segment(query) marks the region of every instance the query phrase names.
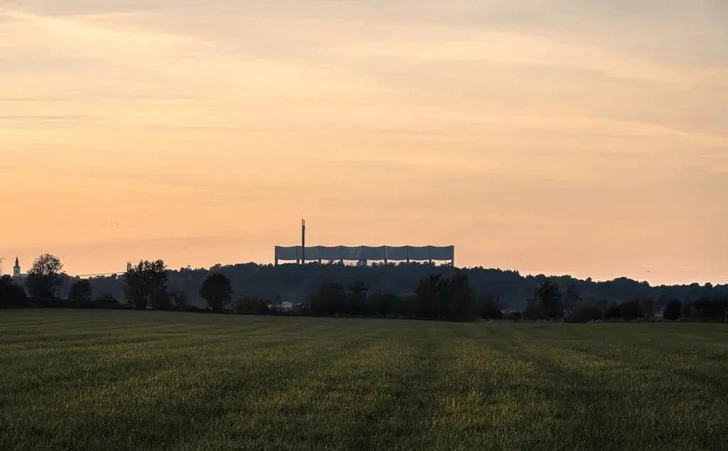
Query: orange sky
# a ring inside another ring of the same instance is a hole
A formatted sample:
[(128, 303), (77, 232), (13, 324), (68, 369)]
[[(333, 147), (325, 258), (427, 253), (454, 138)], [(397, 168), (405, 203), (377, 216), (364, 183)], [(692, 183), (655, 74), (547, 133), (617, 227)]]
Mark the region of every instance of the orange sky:
[(56, 253), (71, 274), (124, 270), (126, 262), (163, 257), (172, 267), (272, 260), (273, 246), (298, 244), (300, 217), (308, 219), (310, 244), (455, 244), (459, 264), (518, 269), (523, 273), (570, 274), (598, 279), (626, 276), (658, 283), (728, 282), (728, 9), (715, 0), (578, 2), (562, 0), (344, 1), (268, 0), (264, 2), (143, 0), (96, 1), (7, 0), (0, 2), (0, 176), (3, 180), (0, 252), (7, 273), (18, 254), (26, 268), (40, 252)]

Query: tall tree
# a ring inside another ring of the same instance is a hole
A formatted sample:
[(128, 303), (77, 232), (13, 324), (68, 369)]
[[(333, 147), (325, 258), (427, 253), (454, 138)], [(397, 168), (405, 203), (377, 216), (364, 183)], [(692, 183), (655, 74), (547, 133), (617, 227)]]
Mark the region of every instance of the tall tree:
[(579, 300), (580, 296), (576, 290), (575, 284), (571, 280), (567, 287), (564, 298), (564, 307), (566, 310), (570, 310), (576, 305)]
[(144, 260), (132, 267), (125, 273), (124, 278), (125, 285), (124, 291), (127, 302), (133, 304), (136, 309), (144, 309), (148, 308), (159, 309), (168, 307), (169, 302), (169, 297), (167, 291), (167, 268), (163, 260), (159, 260), (152, 262)]
[(534, 319), (559, 319), (563, 317), (564, 307), (562, 301), (562, 297), (558, 286), (553, 279), (548, 278), (535, 290), (533, 298), (529, 302), (526, 311), (527, 315)]
[(26, 286), (31, 296), (38, 299), (56, 299), (58, 294), (58, 288), (61, 286), (63, 278), (63, 266), (59, 258), (50, 254), (44, 254), (35, 259), (31, 268), (28, 273), (26, 281)]
[(474, 319), (478, 316), (477, 307), (477, 303), (472, 289), (469, 284), (468, 274), (461, 272), (449, 278), (441, 280), (439, 290), (442, 301), (442, 306), (436, 319), (446, 319), (460, 321), (466, 321)]
[(348, 299), (347, 313), (351, 315), (367, 315), (371, 314), (367, 296), (368, 288), (365, 283), (360, 280), (356, 280), (349, 288)]
[(421, 280), (415, 292), (416, 298), (416, 316), (422, 319), (433, 319), (435, 316), (439, 306), (439, 289), (442, 275), (430, 275), (430, 276)]
[(230, 280), (224, 274), (216, 273), (207, 277), (204, 281), (200, 290), (200, 294), (208, 303), (211, 309), (215, 312), (220, 312), (231, 303), (233, 294), (232, 286)]
[(68, 298), (69, 301), (75, 303), (90, 303), (92, 300), (92, 289), (89, 280), (81, 279), (73, 283), (70, 290)]

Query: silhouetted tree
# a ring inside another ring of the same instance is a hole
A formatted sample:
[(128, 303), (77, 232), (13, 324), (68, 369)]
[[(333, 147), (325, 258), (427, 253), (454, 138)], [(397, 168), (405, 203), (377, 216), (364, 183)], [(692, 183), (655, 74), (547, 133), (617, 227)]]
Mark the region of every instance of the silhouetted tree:
[(574, 282), (570, 281), (567, 287), (564, 298), (564, 310), (571, 310), (576, 304), (579, 300), (580, 296), (577, 291)]
[(681, 317), (686, 319), (694, 317), (693, 316), (693, 304), (691, 303), (686, 303), (682, 305), (681, 312)]
[(124, 275), (125, 288), (124, 292), (128, 303), (133, 304), (136, 309), (145, 309), (150, 308), (157, 309), (166, 308), (170, 302), (167, 290), (167, 268), (165, 264), (162, 260), (151, 262), (145, 260), (134, 266), (128, 271)]
[(527, 316), (532, 319), (559, 319), (563, 317), (563, 311), (564, 311), (561, 294), (557, 285), (552, 278), (546, 278), (542, 284), (535, 290), (533, 298), (529, 302), (526, 311)]
[(635, 300), (631, 301), (625, 302), (620, 305), (621, 317), (623, 319), (626, 321), (632, 321), (636, 319), (643, 318), (645, 315), (642, 309), (641, 302)]
[(580, 297), (578, 301), (573, 306), (565, 319), (567, 322), (578, 323), (582, 323), (599, 320), (603, 318), (605, 314), (605, 306), (603, 302), (601, 302), (590, 296), (586, 295)]
[(469, 284), (467, 273), (460, 272), (448, 277), (443, 277), (439, 275), (433, 275), (421, 280), (419, 285), (415, 291), (416, 295), (415, 299), (416, 307), (415, 313), (418, 318), (426, 319), (449, 320), (463, 321), (477, 318), (479, 314), (477, 302), (474, 293)]
[(664, 319), (670, 320), (674, 321), (680, 318), (682, 313), (682, 309), (683, 305), (679, 300), (672, 300), (666, 305), (663, 315)]
[(91, 304), (92, 300), (92, 290), (91, 285), (89, 281), (85, 279), (81, 279), (73, 283), (70, 290), (68, 298), (69, 303), (72, 305)]
[[(478, 293), (497, 294), (505, 310), (524, 309), (526, 301), (544, 280), (545, 276), (524, 276), (515, 271), (507, 271), (479, 267), (464, 269), (416, 264), (384, 265), (361, 267), (342, 265), (283, 265), (276, 266), (246, 263), (219, 267), (219, 272), (223, 273), (230, 279), (236, 295), (272, 301), (279, 293), (285, 302), (299, 302), (318, 292), (322, 284), (329, 282), (338, 282), (348, 288), (353, 281), (361, 280), (372, 293), (391, 293), (402, 298), (401, 308), (415, 302), (413, 291), (423, 279), (429, 278), (431, 274), (438, 273), (445, 279), (461, 271), (467, 273), (471, 287)], [(684, 303), (692, 303), (701, 298), (724, 298), (728, 293), (728, 285), (689, 285), (652, 287), (647, 284), (623, 278), (602, 282), (577, 280), (569, 277), (554, 277), (554, 281), (567, 292), (569, 284), (573, 283), (577, 294), (587, 293), (607, 303), (618, 302), (629, 299), (647, 299), (661, 292), (667, 300), (677, 299)], [(184, 291), (192, 298), (199, 297), (199, 288), (211, 271), (205, 268), (184, 268), (180, 271), (168, 271), (170, 291)], [(95, 293), (111, 293), (118, 299), (124, 299), (124, 277), (106, 276), (92, 279), (91, 283)], [(410, 317), (415, 309), (410, 308)]]
[(458, 321), (469, 321), (477, 318), (479, 314), (474, 293), (469, 284), (469, 280), (466, 273), (460, 272), (449, 278), (441, 279), (438, 289), (442, 302), (443, 307), (436, 317), (438, 319), (446, 319)]
[(617, 320), (622, 318), (622, 313), (621, 306), (616, 303), (611, 303), (604, 313), (604, 318), (607, 320)]
[(13, 278), (7, 275), (3, 275), (0, 279), (0, 308), (5, 307), (18, 307), (25, 306), (27, 298), (25, 290), (13, 280)]
[(503, 314), (502, 307), (500, 303), (496, 297), (492, 295), (481, 295), (478, 300), (478, 306), (480, 313), (480, 317), (483, 319), (503, 319)]
[(643, 316), (647, 316), (649, 317), (653, 316), (658, 306), (665, 304), (664, 296), (660, 294), (656, 294), (640, 301), (640, 306)]
[(58, 289), (61, 285), (63, 280), (63, 266), (59, 258), (50, 254), (45, 254), (40, 256), (34, 261), (32, 266), (28, 273), (26, 280), (26, 286), (32, 298), (48, 300), (57, 299)]
[(170, 293), (169, 297), (173, 308), (179, 311), (185, 311), (188, 309), (189, 299), (186, 293), (182, 291), (177, 291), (179, 292)]
[(441, 309), (440, 305), (440, 298), (439, 287), (442, 276), (440, 275), (431, 275), (428, 277), (421, 280), (415, 292), (416, 294), (415, 300), (416, 304), (416, 316), (423, 319), (434, 319), (437, 312)]
[(379, 317), (386, 317), (394, 315), (405, 315), (411, 312), (404, 312), (400, 311), (402, 304), (402, 298), (396, 294), (381, 292), (376, 292), (369, 296), (369, 303), (372, 315)]
[(309, 300), (309, 306), (311, 313), (315, 316), (330, 316), (345, 314), (345, 307), (347, 303), (347, 295), (342, 284), (338, 283), (324, 283), (321, 287), (319, 292), (311, 296)]
[(368, 289), (365, 283), (361, 280), (357, 280), (350, 286), (347, 299), (348, 301), (348, 314), (356, 316), (362, 316), (371, 315), (367, 295)]
[(213, 312), (221, 312), (229, 305), (232, 300), (233, 290), (230, 280), (224, 274), (216, 273), (206, 278), (201, 287), (200, 294), (207, 302)]
[(716, 298), (701, 298), (696, 301), (693, 306), (693, 317), (704, 320), (720, 321), (724, 321), (727, 319), (728, 311), (728, 298), (724, 299)]

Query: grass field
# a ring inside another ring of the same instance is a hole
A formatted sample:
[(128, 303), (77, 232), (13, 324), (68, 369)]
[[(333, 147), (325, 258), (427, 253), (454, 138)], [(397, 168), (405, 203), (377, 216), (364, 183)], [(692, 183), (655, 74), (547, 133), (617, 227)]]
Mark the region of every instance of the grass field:
[(674, 324), (467, 324), (382, 320), (247, 317), (155, 312), (46, 310), (0, 311), (0, 450), (292, 449), (468, 449), (567, 449), (663, 450), (728, 449), (728, 328), (724, 325)]

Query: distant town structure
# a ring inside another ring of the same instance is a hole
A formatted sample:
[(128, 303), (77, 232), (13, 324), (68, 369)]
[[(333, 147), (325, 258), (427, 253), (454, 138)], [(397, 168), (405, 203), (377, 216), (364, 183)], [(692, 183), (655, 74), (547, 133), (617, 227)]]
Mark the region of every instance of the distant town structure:
[(301, 246), (275, 246), (274, 259), (276, 267), (281, 262), (295, 262), (299, 264), (315, 261), (319, 263), (324, 261), (342, 263), (355, 261), (359, 266), (366, 266), (370, 262), (380, 261), (386, 264), (390, 262), (446, 262), (451, 265), (455, 266), (455, 250), (454, 246), (349, 246), (306, 246), (306, 221), (302, 218), (301, 225)]
[(324, 261), (344, 263), (353, 261), (361, 266), (365, 266), (374, 261), (380, 261), (386, 264), (390, 262), (446, 262), (454, 267), (455, 261), (455, 250), (454, 246), (332, 246), (312, 246), (308, 247), (298, 246), (285, 247), (281, 246), (275, 246), (275, 262), (276, 266), (282, 262), (295, 262), (301, 264), (315, 261), (320, 263)]
[(23, 273), (22, 275), (19, 259), (20, 258), (16, 257), (15, 262), (15, 264), (13, 268), (13, 278), (16, 279), (20, 279), (24, 277)]

